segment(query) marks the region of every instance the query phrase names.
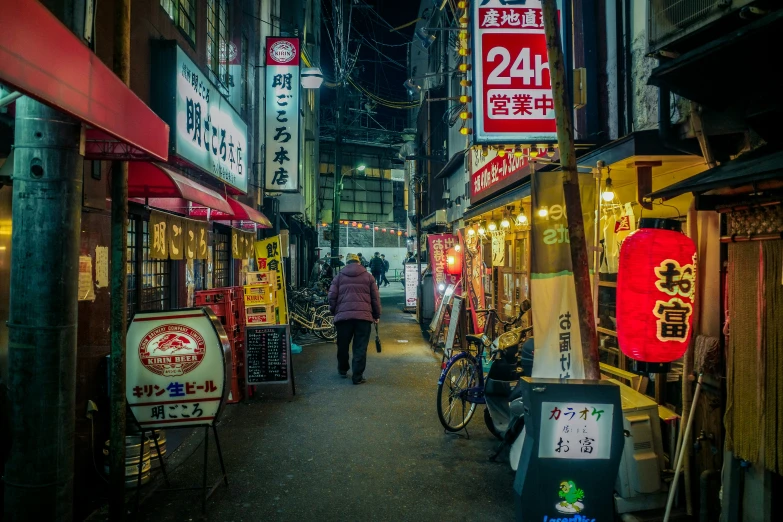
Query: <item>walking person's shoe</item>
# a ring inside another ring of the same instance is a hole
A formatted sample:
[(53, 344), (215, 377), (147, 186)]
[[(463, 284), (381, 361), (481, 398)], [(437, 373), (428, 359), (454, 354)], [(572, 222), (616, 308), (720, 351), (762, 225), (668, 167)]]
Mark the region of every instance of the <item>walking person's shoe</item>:
[(353, 384), (356, 385), (362, 384), (367, 382), (365, 378), (362, 376), (357, 379), (355, 377), (353, 380)]
[(342, 379), (347, 377), (347, 371), (342, 371), (338, 369), (338, 373)]

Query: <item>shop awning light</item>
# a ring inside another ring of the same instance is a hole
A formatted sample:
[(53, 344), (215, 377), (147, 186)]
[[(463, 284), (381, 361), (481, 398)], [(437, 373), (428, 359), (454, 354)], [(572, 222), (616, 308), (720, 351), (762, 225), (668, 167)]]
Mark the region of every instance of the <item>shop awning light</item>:
[(495, 232), (493, 231), (497, 230), (497, 225), (494, 221), (490, 221), (488, 225), (488, 228), (490, 232)]
[(541, 217), (546, 217), (548, 214), (548, 209), (545, 207), (541, 207), (538, 211), (538, 215)]
[(472, 101), (472, 97), (467, 95), (461, 95), (459, 98), (460, 103), (469, 103)]
[(612, 183), (611, 177), (607, 177), (606, 183), (604, 189), (602, 193), (602, 199), (606, 202), (610, 202), (614, 200), (615, 195)]
[(514, 156), (519, 158), (523, 156), (523, 150), (521, 146), (519, 145), (517, 145), (514, 149)]
[(474, 236), (476, 232), (474, 228), (469, 228), (467, 231), (467, 235), (470, 236)]
[(486, 230), (483, 226), (479, 226), (478, 231), (479, 235), (483, 236), (486, 234)]
[(504, 217), (501, 222), (500, 224), (501, 228), (506, 229), (510, 227), (510, 221), (506, 218)]
[(517, 224), (521, 226), (527, 225), (528, 221), (528, 219), (524, 212), (520, 212), (516, 219)]

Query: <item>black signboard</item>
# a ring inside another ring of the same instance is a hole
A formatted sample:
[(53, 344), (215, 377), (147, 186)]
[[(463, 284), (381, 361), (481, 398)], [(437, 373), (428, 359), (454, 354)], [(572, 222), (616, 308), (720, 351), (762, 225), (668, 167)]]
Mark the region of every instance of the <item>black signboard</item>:
[(246, 361), (247, 385), (266, 384), (281, 384), (288, 383), (291, 379), (291, 347), (287, 325), (270, 325), (272, 326), (246, 327)]

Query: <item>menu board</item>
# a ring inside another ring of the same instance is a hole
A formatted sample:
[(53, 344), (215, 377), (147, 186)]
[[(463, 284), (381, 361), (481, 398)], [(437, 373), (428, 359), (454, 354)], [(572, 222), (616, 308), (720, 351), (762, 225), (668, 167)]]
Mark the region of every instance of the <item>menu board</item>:
[(248, 385), (265, 384), (279, 384), (288, 383), (291, 379), (290, 363), (291, 357), (290, 344), (287, 325), (273, 325), (260, 327), (246, 326), (246, 381)]

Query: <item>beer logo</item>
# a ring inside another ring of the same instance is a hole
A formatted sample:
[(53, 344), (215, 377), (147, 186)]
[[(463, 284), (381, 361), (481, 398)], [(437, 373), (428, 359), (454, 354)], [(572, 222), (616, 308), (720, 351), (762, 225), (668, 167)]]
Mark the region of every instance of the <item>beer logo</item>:
[(162, 376), (182, 376), (196, 368), (203, 360), (205, 353), (205, 341), (199, 332), (187, 326), (179, 324), (166, 324), (151, 330), (142, 340), (139, 346), (139, 356), (143, 366), (153, 373)]
[(293, 44), (284, 40), (280, 40), (271, 45), (269, 53), (270, 56), (273, 61), (283, 64), (290, 62), (296, 57), (296, 50)]

